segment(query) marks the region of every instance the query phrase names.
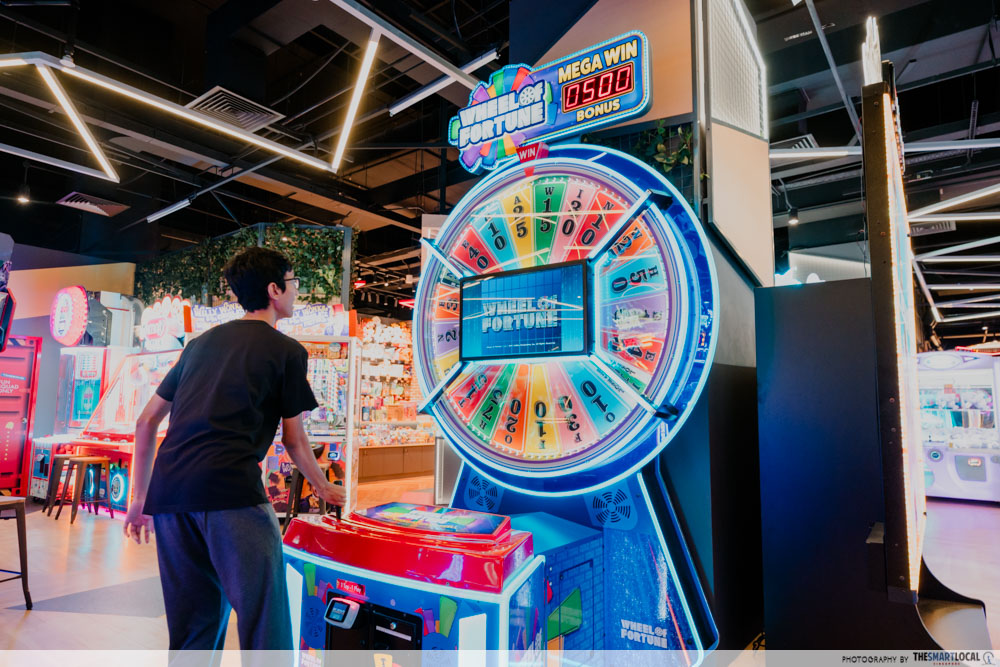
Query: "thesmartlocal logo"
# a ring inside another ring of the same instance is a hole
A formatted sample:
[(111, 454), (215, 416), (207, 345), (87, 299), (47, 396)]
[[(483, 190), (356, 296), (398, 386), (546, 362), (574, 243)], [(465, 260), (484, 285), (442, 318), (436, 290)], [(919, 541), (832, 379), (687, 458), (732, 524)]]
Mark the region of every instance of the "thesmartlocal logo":
[(929, 663), (942, 666), (947, 665), (996, 665), (996, 659), (993, 652), (989, 651), (984, 652), (978, 651), (915, 651), (912, 653), (914, 662)]

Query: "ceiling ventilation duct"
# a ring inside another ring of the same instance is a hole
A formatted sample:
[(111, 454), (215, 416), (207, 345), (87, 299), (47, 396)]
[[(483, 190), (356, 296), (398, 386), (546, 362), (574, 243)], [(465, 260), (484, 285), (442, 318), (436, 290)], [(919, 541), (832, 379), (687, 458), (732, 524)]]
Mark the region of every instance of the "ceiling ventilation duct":
[(71, 192), (56, 202), (58, 204), (107, 217), (112, 217), (130, 208), (130, 206), (91, 195), (77, 192)]
[(255, 132), (285, 117), (281, 114), (239, 95), (220, 86), (216, 86), (201, 96), (187, 104), (186, 107), (216, 119), (236, 126), (249, 132)]
[(916, 222), (910, 224), (910, 230), (909, 234), (911, 237), (922, 236), (946, 232), (951, 232), (957, 229), (955, 220), (948, 220), (946, 221)]
[[(769, 144), (769, 149), (789, 149), (802, 150), (819, 148), (813, 134), (808, 134), (784, 140), (773, 142)], [(786, 155), (782, 162), (783, 165), (814, 159), (809, 157), (803, 157), (799, 159), (792, 158)]]

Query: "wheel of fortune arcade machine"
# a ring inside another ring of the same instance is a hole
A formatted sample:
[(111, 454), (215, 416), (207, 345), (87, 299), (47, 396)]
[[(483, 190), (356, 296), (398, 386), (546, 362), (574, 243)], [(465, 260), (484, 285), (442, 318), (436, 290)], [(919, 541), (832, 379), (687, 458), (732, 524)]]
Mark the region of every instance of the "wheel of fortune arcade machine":
[(715, 349), (717, 286), (712, 257), (703, 230), (682, 196), (655, 171), (625, 154), (593, 146), (553, 146), (547, 158), (494, 171), (461, 199), (433, 242), (417, 292), (414, 319), (415, 362), (425, 404), (464, 461), (452, 506), (512, 516), (513, 527), (533, 533), (535, 553), (546, 557), (548, 648), (584, 651), (604, 649), (674, 649), (681, 663), (694, 664), (717, 642), (717, 633), (654, 459), (680, 429), (704, 386)]

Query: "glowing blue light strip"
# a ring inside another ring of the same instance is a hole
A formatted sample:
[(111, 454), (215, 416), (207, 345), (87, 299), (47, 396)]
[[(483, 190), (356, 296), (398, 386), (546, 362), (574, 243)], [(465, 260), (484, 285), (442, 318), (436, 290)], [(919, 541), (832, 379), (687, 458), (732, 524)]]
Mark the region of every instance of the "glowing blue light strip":
[(460, 361), (453, 366), (446, 374), (444, 378), (430, 391), (423, 402), (418, 408), (418, 413), (427, 413), (430, 405), (434, 403), (443, 391), (461, 372), (468, 364)]
[(462, 479), (462, 475), (464, 471), (465, 464), (464, 460), (460, 463), (460, 468), (456, 477), (453, 487), (449, 503), (448, 504), (449, 507), (455, 507), (455, 501), (458, 491), (459, 487), (459, 483)]
[(619, 382), (619, 375), (595, 353), (589, 356), (589, 361), (597, 366), (606, 373), (614, 385), (632, 397), (645, 409), (649, 412), (656, 412), (657, 408), (651, 403), (647, 399), (626, 381)]
[[(719, 631), (712, 612), (704, 593), (704, 589), (700, 583), (690, 549), (682, 539), (682, 556), (687, 566), (687, 570), (695, 577), (694, 581), (699, 584), (697, 588), (699, 592), (698, 599), (703, 612), (711, 625), (711, 630), (715, 639), (712, 645), (706, 648), (709, 652), (718, 648), (719, 640)], [(666, 505), (670, 506), (671, 522), (676, 532), (681, 533), (663, 478), (661, 466), (655, 466), (654, 471), (656, 480)], [(659, 530), (659, 524), (656, 529)]]
[(458, 268), (445, 256), (434, 242), (425, 238), (421, 238), (420, 242), (454, 275), (459, 278), (463, 278), (469, 274), (463, 272)]
[(589, 254), (587, 260), (595, 260), (607, 250), (617, 238), (623, 228), (641, 213), (645, 208), (651, 204), (652, 191), (647, 189), (623, 215), (619, 219), (606, 235), (603, 242), (594, 247)]
[(492, 358), (476, 360), (477, 364), (484, 367), (507, 364), (537, 364), (558, 361), (562, 363), (567, 363), (577, 361), (587, 361), (590, 355), (584, 354), (577, 355), (559, 355), (537, 356), (514, 357), (504, 358)]
[(285, 569), (286, 589), (289, 596), (289, 605), (291, 613), (292, 636), (294, 640), (293, 666), (300, 665), (299, 657), (301, 630), (301, 613), (304, 577), (289, 563), (285, 563)]
[(690, 633), (693, 637), (697, 651), (697, 660), (692, 663), (691, 667), (696, 667), (704, 661), (705, 655), (703, 646), (699, 635), (695, 630), (695, 624), (684, 591), (680, 586), (677, 573), (670, 552), (667, 547), (662, 531), (656, 519), (658, 515), (654, 510), (649, 494), (641, 475), (637, 473), (635, 476), (650, 514), (651, 520), (662, 551), (666, 560), (670, 577), (680, 599)]

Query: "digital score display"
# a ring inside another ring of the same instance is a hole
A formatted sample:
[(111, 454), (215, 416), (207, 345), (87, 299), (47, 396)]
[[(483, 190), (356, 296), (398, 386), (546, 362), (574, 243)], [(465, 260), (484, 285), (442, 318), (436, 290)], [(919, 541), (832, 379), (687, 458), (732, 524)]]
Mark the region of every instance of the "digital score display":
[(634, 64), (630, 62), (624, 65), (598, 74), (563, 85), (562, 90), (562, 112), (566, 113), (588, 105), (595, 104), (632, 92), (635, 86), (634, 73)]
[(563, 264), (511, 271), (499, 274), (463, 279), (460, 288), (460, 359), (467, 361), (497, 359), (510, 359), (585, 354), (587, 350), (587, 282), (585, 262), (572, 262)]

